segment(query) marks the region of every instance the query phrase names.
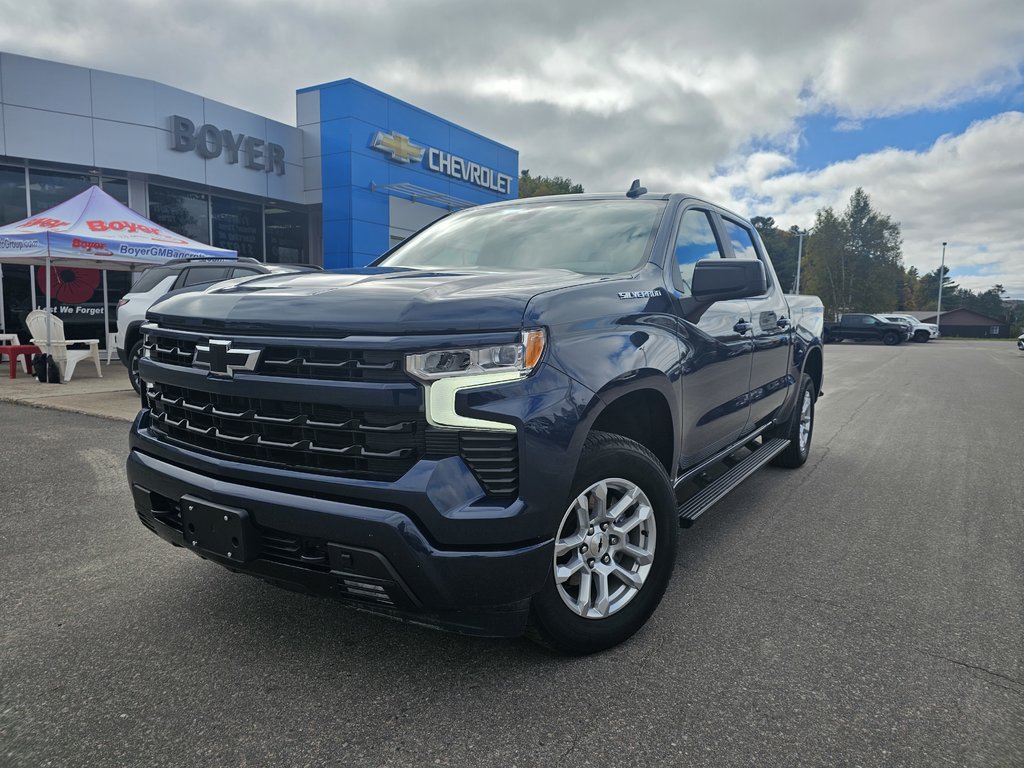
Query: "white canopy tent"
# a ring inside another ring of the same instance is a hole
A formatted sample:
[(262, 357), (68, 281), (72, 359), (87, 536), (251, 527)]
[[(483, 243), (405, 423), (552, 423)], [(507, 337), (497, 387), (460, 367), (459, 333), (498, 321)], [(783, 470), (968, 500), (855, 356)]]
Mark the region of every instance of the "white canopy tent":
[[(161, 264), (176, 258), (202, 257), (236, 259), (236, 251), (213, 247), (167, 230), (142, 216), (104, 192), (96, 185), (53, 208), (0, 228), (0, 331), (3, 331), (2, 268), (4, 264), (46, 265), (46, 310), (51, 313), (51, 277), (55, 267), (97, 268), (103, 271), (104, 328), (109, 329), (106, 270), (133, 271), (138, 268)], [(47, 342), (51, 329), (47, 323)]]

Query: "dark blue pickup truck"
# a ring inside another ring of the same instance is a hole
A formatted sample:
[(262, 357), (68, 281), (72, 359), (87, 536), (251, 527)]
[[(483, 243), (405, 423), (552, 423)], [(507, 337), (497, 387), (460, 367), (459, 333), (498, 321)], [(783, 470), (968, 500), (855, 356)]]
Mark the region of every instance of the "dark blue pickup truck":
[(673, 569), (677, 532), (766, 462), (796, 468), (807, 460), (823, 373), (820, 301), (784, 296), (760, 240), (749, 222), (713, 204), (685, 195), (650, 195), (635, 186), (629, 194), (538, 198), (486, 206), (448, 215), (367, 267), (337, 273), (269, 275), (237, 280), (159, 301), (149, 312), (140, 367), (143, 407), (132, 428), (127, 470), (139, 520), (159, 537), (236, 571), (417, 623), (494, 636), (530, 635), (563, 652), (581, 654), (604, 649), (630, 637), (656, 609)]

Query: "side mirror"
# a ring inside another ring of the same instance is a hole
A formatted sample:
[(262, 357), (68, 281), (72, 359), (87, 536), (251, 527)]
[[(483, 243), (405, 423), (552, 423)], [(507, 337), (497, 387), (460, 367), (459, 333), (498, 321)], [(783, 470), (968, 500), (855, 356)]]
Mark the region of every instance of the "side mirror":
[(711, 303), (724, 300), (739, 299), (762, 295), (767, 292), (767, 279), (763, 263), (756, 259), (719, 259), (699, 260), (695, 266), (691, 282), (691, 293), (693, 298), (703, 303)]

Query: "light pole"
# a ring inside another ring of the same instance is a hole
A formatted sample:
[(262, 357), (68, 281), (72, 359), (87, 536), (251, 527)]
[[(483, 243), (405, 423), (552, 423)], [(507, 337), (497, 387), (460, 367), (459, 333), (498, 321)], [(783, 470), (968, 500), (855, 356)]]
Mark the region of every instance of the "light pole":
[(941, 336), (940, 320), (942, 297), (944, 281), (944, 264), (947, 242), (943, 240), (942, 247), (943, 245), (941, 265), (939, 272), (939, 280), (936, 322), (937, 331), (940, 338)]
[(809, 230), (797, 230), (796, 234), (798, 235), (798, 258), (794, 288), (794, 294), (800, 294), (800, 283), (802, 254), (802, 249), (804, 237), (809, 234)]

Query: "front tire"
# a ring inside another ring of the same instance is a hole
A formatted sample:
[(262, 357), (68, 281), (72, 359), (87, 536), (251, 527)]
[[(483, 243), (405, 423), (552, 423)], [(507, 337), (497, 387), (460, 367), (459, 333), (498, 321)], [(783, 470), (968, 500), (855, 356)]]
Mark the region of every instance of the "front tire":
[(567, 506), (556, 531), (551, 572), (543, 590), (533, 598), (531, 620), (532, 637), (564, 654), (583, 655), (605, 650), (626, 640), (644, 625), (659, 603), (673, 571), (678, 524), (674, 494), (664, 467), (649, 450), (632, 440), (613, 434), (593, 431), (586, 440)]
[(882, 340), (884, 344), (889, 346), (896, 345), (900, 343), (900, 336), (895, 332), (890, 331), (890, 332), (885, 333)]
[(133, 388), (137, 393), (141, 394), (141, 383), (138, 370), (143, 348), (143, 340), (141, 339), (134, 343), (128, 354), (127, 359), (128, 365), (127, 365), (129, 380)]
[(927, 343), (930, 339), (930, 333), (927, 331), (919, 331), (914, 334), (914, 340), (919, 343)]

